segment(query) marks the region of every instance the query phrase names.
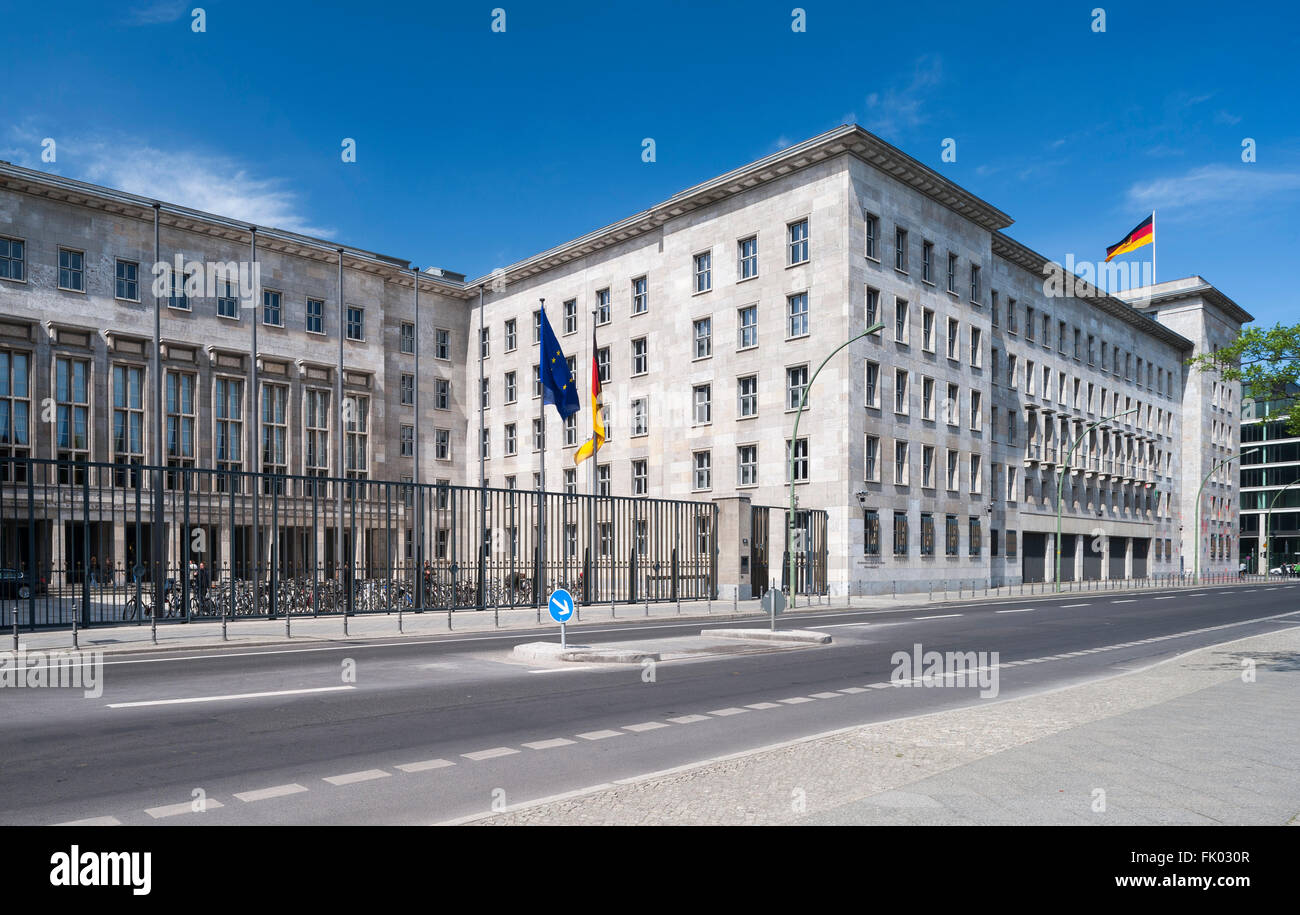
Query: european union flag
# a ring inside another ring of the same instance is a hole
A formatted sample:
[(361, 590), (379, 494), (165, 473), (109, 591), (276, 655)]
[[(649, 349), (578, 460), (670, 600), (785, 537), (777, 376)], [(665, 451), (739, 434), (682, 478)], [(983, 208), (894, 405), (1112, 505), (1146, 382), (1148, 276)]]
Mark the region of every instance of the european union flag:
[(539, 371), (543, 402), (555, 405), (562, 418), (566, 418), (580, 410), (579, 397), (576, 384), (567, 361), (552, 330), (543, 308), (541, 314), (541, 330)]

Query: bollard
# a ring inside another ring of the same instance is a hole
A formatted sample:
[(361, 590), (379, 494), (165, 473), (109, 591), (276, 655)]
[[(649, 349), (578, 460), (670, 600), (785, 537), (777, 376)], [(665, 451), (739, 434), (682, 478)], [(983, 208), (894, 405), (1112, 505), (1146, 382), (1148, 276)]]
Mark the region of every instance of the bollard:
[(403, 613), (401, 608), (399, 606), (398, 624), (399, 622), (399, 634), (404, 634), (403, 623)]
[(645, 598), (644, 614), (647, 618), (649, 615), (649, 608), (648, 593)]
[(448, 630), (452, 630), (452, 613), (451, 609), (447, 609), (447, 626)]
[(676, 599), (676, 611), (679, 616), (681, 612), (680, 596)]
[(499, 628), (499, 609), (494, 606), (494, 628)]
[[(78, 648), (78, 622), (77, 603), (75, 598), (72, 603), (73, 609), (72, 632), (74, 649)], [(14, 613), (16, 621), (17, 615), (17, 604), (15, 601)]]
[(18, 610), (18, 602), (15, 601), (12, 611), (13, 633), (13, 642), (15, 655), (19, 650), (19, 633)]
[(612, 597), (610, 603), (611, 616), (611, 620), (616, 619), (615, 603)]

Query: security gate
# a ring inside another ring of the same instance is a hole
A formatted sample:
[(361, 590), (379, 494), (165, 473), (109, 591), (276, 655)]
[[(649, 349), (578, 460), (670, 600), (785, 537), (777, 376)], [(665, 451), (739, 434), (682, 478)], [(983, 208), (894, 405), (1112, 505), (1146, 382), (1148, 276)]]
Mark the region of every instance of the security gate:
[(1127, 547), (1129, 538), (1123, 537), (1110, 537), (1108, 544), (1110, 549), (1109, 562), (1109, 578), (1113, 580), (1125, 578), (1125, 570)]
[(761, 597), (769, 585), (769, 533), (770, 509), (765, 506), (753, 506), (751, 510), (751, 533), (750, 537), (751, 595), (756, 598)]
[(1148, 573), (1148, 562), (1150, 539), (1146, 538), (1134, 538), (1133, 543), (1133, 554), (1132, 573), (1134, 578), (1145, 578)]
[(1023, 536), (1022, 551), (1023, 551), (1022, 568), (1023, 582), (1042, 582), (1046, 580), (1047, 556), (1047, 537), (1046, 533), (1025, 532)]
[(1100, 536), (1086, 536), (1084, 540), (1084, 580), (1094, 581), (1102, 579), (1102, 569), (1103, 555), (1100, 549)]

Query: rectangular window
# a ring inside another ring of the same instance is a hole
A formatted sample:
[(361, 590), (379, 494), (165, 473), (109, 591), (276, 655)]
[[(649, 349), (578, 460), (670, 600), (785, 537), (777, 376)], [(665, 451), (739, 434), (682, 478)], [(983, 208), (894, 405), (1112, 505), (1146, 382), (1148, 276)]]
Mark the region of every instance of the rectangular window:
[(959, 490), (959, 452), (955, 450), (949, 449), (946, 454), (947, 465), (946, 484), (947, 491), (955, 492)]
[(865, 253), (868, 258), (879, 261), (879, 220), (877, 216), (867, 213), (865, 217)]
[(197, 376), (190, 373), (169, 371), (166, 376), (165, 398), (166, 446), (166, 458), (169, 467), (193, 467), (195, 455), (195, 427), (197, 412), (195, 398)]
[(403, 423), (400, 427), (399, 451), (401, 457), (414, 457), (414, 426)]
[(85, 292), (84, 269), (84, 252), (66, 248), (58, 248), (58, 287), (64, 290)]
[(929, 489), (934, 489), (934, 460), (935, 450), (934, 446), (924, 445), (922, 448), (922, 488)]
[(865, 406), (873, 408), (880, 408), (880, 394), (879, 389), (880, 367), (877, 362), (867, 361), (865, 376)]
[[(577, 494), (577, 475), (575, 469), (565, 469), (563, 475), (563, 487), (566, 494)], [(574, 555), (572, 550), (569, 555)], [(574, 538), (576, 541), (576, 533)]]
[(951, 426), (955, 426), (959, 425), (959, 418), (958, 414), (959, 406), (959, 389), (958, 385), (950, 383), (947, 387), (945, 406), (945, 422)]
[(952, 360), (957, 360), (959, 357), (958, 351), (959, 347), (959, 322), (955, 319), (949, 318), (947, 322), (947, 357)]
[(867, 327), (871, 327), (878, 323), (881, 323), (879, 306), (880, 294), (879, 290), (868, 286), (866, 290), (865, 307), (865, 323)]
[(608, 324), (611, 319), (611, 295), (609, 287), (596, 291), (596, 308), (597, 314), (596, 319), (598, 325)]
[(1025, 310), (1025, 338), (1030, 341), (1035, 341), (1035, 321), (1034, 308), (1027, 306)]
[(895, 376), (895, 402), (894, 413), (905, 416), (908, 412), (908, 374), (907, 370), (901, 369), (896, 369)]
[[(330, 420), (330, 391), (322, 389), (307, 388), (304, 393), (304, 473), (309, 476), (328, 476), (330, 450), (328, 432)], [(414, 441), (412, 437), (412, 452), (414, 449)], [(219, 411), (221, 401), (217, 400)]]
[(435, 335), (434, 358), (441, 360), (450, 360), (450, 331), (438, 328), (435, 331)]
[(446, 379), (435, 379), (434, 384), (435, 389), (434, 396), (434, 408), (438, 410), (450, 410), (450, 381)]
[(711, 317), (694, 320), (693, 328), (694, 344), (694, 358), (699, 359), (711, 356)]
[(490, 327), (480, 327), (480, 356), (485, 359), (490, 356)]
[(972, 431), (980, 431), (982, 428), (982, 393), (976, 390), (972, 390), (970, 396), (969, 419), (969, 426)]
[(922, 281), (929, 283), (933, 283), (934, 253), (934, 247), (933, 243), (927, 241), (923, 241), (923, 258)]
[(809, 331), (808, 300), (807, 293), (798, 293), (787, 297), (787, 314), (788, 318), (787, 337), (797, 337), (807, 335)]
[(908, 232), (900, 228), (896, 228), (895, 243), (895, 269), (906, 274), (908, 267)]
[(610, 347), (603, 347), (596, 350), (596, 359), (599, 379), (602, 384), (608, 384), (612, 376)]
[(631, 349), (632, 375), (637, 376), (646, 374), (648, 370), (648, 357), (647, 338), (643, 337), (631, 340)]
[[(243, 467), (242, 410), (243, 380), (218, 376), (213, 379), (214, 423), (213, 455), (216, 471), (240, 471)], [(312, 435), (314, 416), (311, 396), (316, 393), (325, 393), (326, 401), (320, 413), (321, 432), (319, 459), (327, 463), (328, 393), (307, 390), (308, 406), (305, 422), (307, 429), (305, 456), (307, 473), (312, 475), (317, 452), (312, 448), (319, 443)], [(222, 491), (239, 488), (238, 480), (228, 488), (225, 479), (219, 479), (218, 483)]]
[(632, 314), (644, 314), (648, 309), (648, 284), (647, 277), (643, 276), (632, 280)]
[[(306, 332), (320, 334), (324, 334), (323, 317), (324, 304), (322, 300), (307, 298), (306, 303)], [(414, 353), (414, 325), (403, 323), (402, 328), (401, 344), (403, 353)], [(409, 343), (407, 338), (408, 331), (410, 336)]]
[[(30, 370), (31, 354), (24, 352), (0, 350), (0, 459), (25, 458), (30, 456), (30, 413), (31, 401)], [(25, 468), (0, 462), (0, 481), (9, 482), (24, 479)]]
[[(806, 482), (809, 478), (809, 463), (808, 440), (803, 437), (794, 442), (793, 457), (793, 482)], [(786, 443), (787, 471), (787, 483), (790, 470), (791, 443), (788, 439)]]
[(25, 242), (16, 238), (0, 237), (0, 279), (4, 279), (16, 281), (25, 281)]
[(923, 411), (922, 416), (924, 420), (935, 420), (935, 382), (933, 378), (923, 376)]
[(954, 515), (947, 515), (945, 518), (945, 555), (951, 557), (957, 556), (959, 552), (959, 527), (958, 518)]
[(706, 251), (695, 255), (693, 259), (694, 267), (694, 292), (699, 293), (711, 290), (712, 286), (711, 252)]
[(757, 346), (758, 342), (757, 330), (758, 316), (758, 310), (757, 305), (750, 305), (738, 309), (738, 349), (745, 349)]
[(217, 316), (225, 318), (237, 319), (238, 313), (238, 299), (232, 286), (229, 282), (225, 282), (217, 297)]
[(648, 401), (644, 398), (636, 398), (631, 403), (631, 436), (643, 436), (648, 434)]
[[(607, 497), (611, 495), (611, 466), (607, 464), (597, 465), (597, 495)], [(605, 530), (602, 537), (602, 555), (609, 555), (608, 544), (608, 524), (601, 525)]]
[(894, 485), (908, 485), (909, 479), (908, 443), (903, 441), (895, 441), (894, 470)]
[(879, 452), (880, 442), (877, 436), (868, 435), (865, 439), (864, 460), (864, 480), (868, 482), (879, 482), (880, 469), (879, 464), (880, 456)]
[(563, 333), (566, 335), (575, 333), (577, 329), (577, 304), (576, 299), (571, 299), (563, 302)]
[(1017, 320), (1016, 303), (1015, 299), (1009, 297), (1007, 301), (1006, 312), (1007, 331), (1012, 334), (1017, 334)]
[(921, 513), (920, 541), (920, 552), (922, 556), (934, 556), (934, 541), (935, 535), (934, 530), (933, 515), (929, 513)]
[(758, 249), (756, 236), (751, 236), (738, 242), (738, 276), (740, 280), (750, 279), (758, 275)]
[[(118, 364), (113, 366), (113, 460), (120, 464), (142, 464), (144, 457), (143, 433), (144, 427), (144, 368), (139, 366)], [(85, 395), (84, 389), (77, 392), (76, 396), (81, 397)], [(64, 379), (58, 379), (60, 385)], [(84, 437), (84, 428), (81, 432)]]
[(490, 379), (485, 377), (480, 380), (480, 404), (483, 409), (490, 407)]
[(505, 321), (504, 343), (506, 352), (512, 352), (516, 350), (517, 346), (517, 326), (516, 319), (511, 318)]
[(564, 446), (573, 446), (577, 444), (577, 412), (565, 418), (563, 424)]
[(788, 246), (788, 264), (793, 265), (804, 263), (809, 260), (809, 227), (808, 220), (804, 219), (791, 223), (787, 226)]
[(797, 410), (800, 406), (808, 378), (808, 365), (803, 365), (787, 368), (787, 410)]
[(978, 454), (971, 454), (969, 458), (969, 490), (971, 494), (979, 494), (982, 490), (982, 456)]
[(711, 385), (698, 385), (693, 388), (693, 420), (696, 425), (707, 424), (711, 422)]
[(645, 460), (633, 460), (632, 468), (633, 495), (642, 496), (648, 494), (648, 462)]
[(693, 488), (697, 491), (703, 491), (711, 489), (711, 451), (700, 451), (693, 454)]
[(400, 403), (403, 405), (413, 405), (415, 392), (415, 376), (410, 373), (401, 373), (400, 378), (399, 390), (400, 392)]
[[(88, 426), (89, 396), (88, 389), (90, 369), (89, 361), (59, 356), (55, 360), (56, 442), (56, 458), (61, 461), (86, 461), (89, 456)], [(131, 410), (140, 410), (139, 427), (130, 426), (129, 433), (139, 436), (138, 448), (130, 453), (138, 453), (143, 459), (143, 402), (142, 375), (133, 377), (134, 385), (128, 392), (123, 367), (114, 366), (115, 444), (122, 444), (122, 449), (115, 448), (115, 454), (128, 449), (127, 438), (128, 428), (123, 424), (118, 435), (118, 425), (123, 419), (116, 411), (132, 404)]]
[(908, 518), (906, 512), (895, 511), (893, 527), (893, 551), (895, 556), (906, 556), (909, 550), (908, 543), (909, 536), (908, 527)]
[(978, 327), (972, 326), (970, 330), (969, 357), (971, 367), (981, 367), (982, 361), (982, 330)]
[(139, 302), (139, 289), (138, 278), (139, 266), (138, 262), (129, 261), (118, 259), (116, 263), (115, 274), (115, 298), (135, 302)]
[(751, 375), (738, 378), (738, 417), (747, 418), (757, 416), (758, 409), (757, 375)]
[(512, 404), (517, 401), (517, 373), (514, 371), (505, 372), (504, 381), (504, 391), (505, 403)]
[(540, 310), (533, 311), (533, 331), (532, 342), (536, 345), (540, 343), (541, 334), (542, 314)]
[(757, 445), (750, 445), (738, 446), (737, 453), (738, 479), (737, 486), (752, 486), (757, 484)]
[(899, 343), (908, 343), (908, 332), (909, 328), (908, 319), (908, 301), (896, 297), (895, 318), (895, 341)]
[(351, 411), (345, 410), (344, 432), (345, 436), (345, 476), (355, 479), (364, 479), (368, 472), (368, 418), (369, 397), (353, 394), (345, 397), (345, 404), (351, 401)]
[(970, 302), (977, 304), (981, 302), (981, 295), (980, 267), (972, 264), (970, 268)]
[(924, 351), (934, 353), (934, 332), (935, 314), (933, 310), (927, 309), (923, 309), (923, 338), (922, 347)]
[(263, 290), (263, 323), (267, 326), (283, 327), (282, 302), (281, 293), (274, 290)]
[[(289, 389), (287, 385), (264, 384), (262, 389), (261, 408), (261, 471), (266, 474), (282, 475), (288, 473), (287, 410)], [(263, 492), (283, 491), (283, 481), (264, 477), (262, 488)]]
[(880, 519), (878, 510), (868, 508), (864, 513), (864, 556), (879, 558), (881, 545), (880, 540)]
[(438, 460), (450, 460), (450, 431), (445, 429), (435, 429), (435, 458)]

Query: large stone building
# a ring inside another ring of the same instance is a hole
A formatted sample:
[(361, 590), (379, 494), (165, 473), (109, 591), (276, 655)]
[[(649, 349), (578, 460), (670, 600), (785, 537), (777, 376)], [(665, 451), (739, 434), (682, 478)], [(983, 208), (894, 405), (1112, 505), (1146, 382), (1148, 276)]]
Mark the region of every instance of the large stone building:
[[(1250, 316), (1199, 278), (1138, 290), (1129, 302), (1080, 283), (1057, 295), (1047, 259), (1004, 234), (1011, 217), (864, 130), (847, 125), (677, 194), (645, 211), (481, 278), (420, 273), (422, 371), (414, 369), (414, 271), (403, 261), (286, 232), (259, 228), (256, 309), (232, 309), (219, 298), (167, 299), (162, 310), (167, 424), (191, 424), (192, 437), (167, 435), (166, 461), (410, 480), (417, 433), (423, 480), (524, 490), (539, 487), (541, 429), (546, 425), (546, 489), (715, 502), (720, 589), (746, 595), (780, 574), (790, 441), (802, 389), (832, 350), (877, 321), (885, 326), (829, 359), (815, 379), (793, 448), (797, 519), (826, 554), (825, 586), (833, 593), (920, 588), (939, 581), (1002, 584), (1053, 576), (1058, 488), (1068, 447), (1092, 422), (1063, 482), (1062, 573), (1066, 579), (1174, 574), (1189, 566), (1194, 495), (1201, 476), (1234, 445), (1236, 391), (1207, 388), (1184, 364), (1192, 354), (1229, 340)], [(5, 164), (0, 179), (0, 353), (8, 362), (9, 454), (132, 463), (152, 460), (153, 403), (132, 393), (149, 388), (155, 212), (159, 213), (162, 261), (229, 262), (249, 259), (248, 225)], [(536, 382), (541, 301), (580, 383), (584, 411), (566, 423), (543, 412)], [(220, 396), (249, 402), (251, 314), (257, 315), (262, 417), (230, 454)], [(347, 421), (347, 456), (339, 466), (336, 410), (313, 422), (312, 391), (336, 393), (339, 334), (343, 336), (344, 397), (361, 405), (365, 433)], [(575, 467), (572, 454), (591, 431), (586, 382), (594, 337), (610, 437), (594, 462)], [(1224, 528), (1224, 545), (1202, 568), (1235, 570), (1236, 542)], [(178, 412), (173, 378), (187, 378), (194, 405)], [(1235, 502), (1231, 474), (1215, 483), (1214, 498)], [(57, 421), (36, 424), (37, 405), (52, 397)], [(329, 532), (303, 530), (328, 555)], [(216, 532), (234, 557), (240, 535)], [(420, 387), (421, 418), (415, 419), (411, 385)], [(144, 437), (114, 434), (136, 422)], [(339, 317), (339, 257), (345, 314)]]

